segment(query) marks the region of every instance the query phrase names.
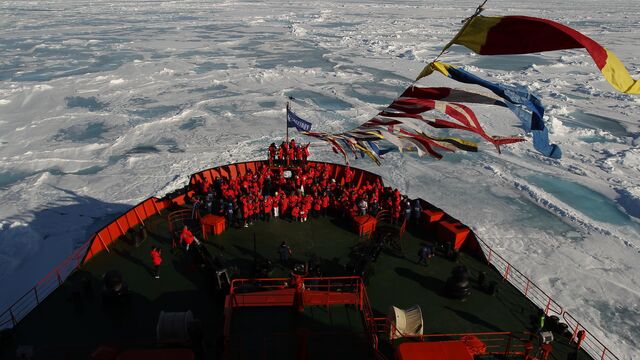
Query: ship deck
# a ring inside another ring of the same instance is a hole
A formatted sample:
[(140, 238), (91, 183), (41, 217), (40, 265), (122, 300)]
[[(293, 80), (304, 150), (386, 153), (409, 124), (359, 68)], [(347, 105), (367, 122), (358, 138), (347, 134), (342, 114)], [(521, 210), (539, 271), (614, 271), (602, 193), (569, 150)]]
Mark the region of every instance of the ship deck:
[[(15, 327), (15, 345), (26, 344), (38, 347), (36, 359), (84, 358), (99, 346), (116, 344), (120, 347), (142, 348), (155, 346), (155, 328), (160, 311), (192, 311), (195, 318), (201, 320), (204, 337), (203, 347), (195, 352), (201, 358), (220, 358), (224, 348), (222, 338), (224, 295), (214, 291), (213, 280), (206, 277), (181, 248), (172, 249), (166, 214), (151, 217), (145, 221), (150, 236), (141, 246), (135, 247), (124, 241), (113, 242), (108, 251), (97, 255), (71, 276)], [(427, 266), (417, 264), (417, 253), (421, 244), (435, 240), (431, 234), (409, 227), (402, 239), (402, 255), (383, 252), (374, 264), (374, 273), (366, 288), (374, 313), (384, 316), (391, 305), (403, 308), (418, 304), (422, 307), (425, 334), (440, 334), (502, 331), (523, 332), (532, 331), (532, 318), (540, 311), (510, 284), (503, 281), (500, 274), (482, 260), (463, 253), (456, 262), (439, 255), (432, 258)], [(313, 334), (308, 341), (309, 358), (323, 359), (341, 349), (339, 358), (359, 359), (369, 357), (361, 313), (353, 306), (334, 305), (327, 307), (307, 307), (302, 314), (285, 308), (247, 308), (234, 311), (231, 342), (232, 358), (296, 358), (296, 337), (302, 329)], [(270, 277), (288, 276), (290, 270), (278, 264), (277, 246), (284, 240), (292, 248), (294, 261), (315, 261), (320, 263), (324, 276), (344, 276), (350, 249), (361, 241), (346, 220), (328, 217), (309, 220), (305, 223), (292, 223), (282, 220), (256, 223), (248, 228), (228, 229), (219, 236), (211, 236), (204, 244), (210, 253), (224, 260), (231, 270), (234, 277), (252, 277), (255, 259), (270, 259), (275, 266)], [(451, 299), (444, 294), (444, 285), (452, 270), (457, 265), (467, 266), (474, 280), (480, 272), (486, 273), (487, 281), (498, 282), (497, 294), (490, 295), (483, 291), (473, 282), (472, 294), (464, 301)], [(106, 309), (101, 302), (102, 278), (106, 272), (115, 268), (123, 275), (131, 294), (129, 305), (113, 309)], [(163, 248), (163, 263), (160, 270), (160, 279), (154, 279), (149, 252), (152, 245)], [(572, 348), (566, 339), (557, 334), (551, 358), (565, 359)]]

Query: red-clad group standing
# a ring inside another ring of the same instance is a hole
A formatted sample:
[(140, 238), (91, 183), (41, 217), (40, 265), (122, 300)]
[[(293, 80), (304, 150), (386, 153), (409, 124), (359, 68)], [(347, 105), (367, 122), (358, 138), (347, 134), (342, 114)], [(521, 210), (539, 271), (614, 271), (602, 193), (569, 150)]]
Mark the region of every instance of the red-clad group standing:
[[(311, 217), (325, 216), (330, 213), (336, 216), (347, 217), (368, 214), (375, 214), (381, 210), (388, 210), (395, 222), (419, 213), (419, 202), (412, 203), (396, 189), (383, 187), (378, 177), (373, 183), (367, 181), (358, 186), (353, 182), (354, 172), (347, 166), (342, 178), (337, 181), (331, 177), (328, 164), (316, 163), (312, 166), (307, 165), (306, 162), (296, 167), (278, 167), (261, 165), (253, 173), (250, 169), (244, 175), (229, 179), (218, 177), (211, 182), (207, 180), (196, 183), (196, 196), (201, 199), (192, 202), (199, 207), (198, 211), (226, 216), (228, 226), (246, 227), (259, 219), (269, 222), (272, 217), (304, 222)], [(298, 148), (293, 139), (286, 149)]]
[(269, 146), (268, 153), (269, 164), (273, 165), (277, 160), (279, 164), (290, 166), (296, 164), (305, 164), (309, 155), (309, 143), (304, 146), (297, 144), (293, 138), (290, 142), (283, 141), (279, 147), (274, 143)]

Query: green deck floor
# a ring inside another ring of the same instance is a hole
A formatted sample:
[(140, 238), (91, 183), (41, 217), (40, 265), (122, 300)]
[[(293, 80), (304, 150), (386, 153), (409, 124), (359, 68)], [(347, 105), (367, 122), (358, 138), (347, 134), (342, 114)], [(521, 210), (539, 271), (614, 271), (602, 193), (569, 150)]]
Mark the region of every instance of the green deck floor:
[[(144, 244), (136, 248), (121, 240), (111, 245), (110, 250), (95, 257), (74, 274), (16, 327), (16, 343), (34, 345), (39, 349), (37, 358), (47, 359), (83, 357), (98, 346), (104, 344), (127, 344), (138, 347), (154, 346), (156, 321), (160, 311), (192, 311), (203, 323), (205, 339), (202, 358), (219, 358), (222, 348), (221, 336), (223, 298), (213, 290), (212, 281), (192, 264), (181, 249), (171, 249), (165, 217), (155, 216), (146, 221), (150, 237)], [(436, 255), (427, 266), (416, 264), (418, 248), (425, 241), (433, 240), (427, 233), (414, 234), (411, 229), (402, 237), (404, 257), (383, 253), (375, 264), (375, 274), (367, 288), (375, 313), (385, 315), (390, 304), (404, 308), (418, 303), (423, 311), (426, 333), (449, 333), (511, 331), (530, 331), (531, 316), (538, 311), (530, 302), (483, 262), (463, 254), (457, 263)], [(360, 239), (341, 219), (321, 218), (302, 223), (289, 223), (285, 221), (259, 222), (248, 228), (227, 230), (221, 236), (211, 236), (205, 245), (211, 253), (224, 259), (238, 277), (251, 276), (255, 256), (272, 259), (274, 265), (278, 263), (277, 246), (284, 240), (291, 246), (295, 261), (306, 261), (313, 258), (320, 262), (325, 276), (344, 276), (349, 251)], [(251, 358), (256, 354), (239, 349), (255, 348), (258, 353), (274, 354), (268, 358), (294, 358), (300, 333), (309, 330), (317, 334), (308, 338), (308, 353), (328, 354), (337, 348), (326, 344), (353, 344), (351, 351), (345, 350), (345, 356), (355, 359), (350, 353), (358, 353), (364, 344), (361, 316), (355, 309), (344, 306), (333, 306), (329, 309), (321, 307), (306, 309), (304, 314), (297, 314), (290, 309), (241, 309), (234, 314), (232, 342), (238, 359)], [(474, 277), (481, 271), (499, 283), (497, 296), (488, 295), (475, 286), (470, 297), (464, 301), (448, 299), (443, 292), (444, 284), (453, 267), (460, 264), (465, 265)], [(101, 293), (102, 276), (111, 269), (118, 269), (123, 275), (131, 292), (130, 304), (120, 309), (108, 310), (102, 306)], [(152, 244), (163, 248), (163, 262), (159, 279), (152, 278), (149, 251)], [(565, 359), (569, 348), (565, 341), (556, 343), (554, 358)], [(83, 276), (91, 279), (91, 293), (83, 292), (79, 280)], [(271, 276), (288, 276), (289, 270), (277, 264)]]

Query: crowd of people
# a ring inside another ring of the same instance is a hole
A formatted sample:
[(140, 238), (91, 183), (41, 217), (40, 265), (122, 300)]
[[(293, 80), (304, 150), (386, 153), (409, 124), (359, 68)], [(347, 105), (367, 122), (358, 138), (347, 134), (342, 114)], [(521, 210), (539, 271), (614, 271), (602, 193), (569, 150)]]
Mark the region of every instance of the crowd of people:
[[(205, 180), (197, 183), (195, 190), (196, 194), (192, 200), (194, 216), (196, 211), (226, 216), (227, 226), (238, 227), (247, 227), (259, 220), (269, 221), (273, 218), (304, 222), (311, 218), (332, 215), (342, 217), (352, 217), (368, 214), (375, 215), (381, 210), (388, 210), (394, 222), (413, 219), (417, 221), (422, 209), (419, 200), (411, 201), (397, 189), (383, 186), (378, 177), (374, 182), (366, 181), (362, 184), (354, 184), (354, 170), (347, 167), (342, 178), (338, 181), (330, 176), (329, 165), (314, 162), (313, 166), (306, 163), (308, 152), (307, 147), (301, 147), (292, 140), (289, 144), (281, 145), (281, 153), (301, 148), (305, 149), (301, 158), (293, 157), (292, 159), (300, 162), (298, 166), (275, 166), (259, 165), (255, 171), (248, 170), (244, 175), (233, 178), (216, 177), (212, 182)], [(269, 149), (269, 155), (271, 160), (275, 143)], [(278, 160), (286, 161), (292, 157), (284, 158), (277, 154)]]

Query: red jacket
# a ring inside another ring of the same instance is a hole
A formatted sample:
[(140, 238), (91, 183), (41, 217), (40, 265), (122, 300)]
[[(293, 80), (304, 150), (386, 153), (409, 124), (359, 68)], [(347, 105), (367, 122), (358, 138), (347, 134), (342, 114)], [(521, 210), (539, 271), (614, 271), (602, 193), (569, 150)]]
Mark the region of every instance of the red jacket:
[(180, 238), (186, 245), (190, 245), (194, 240), (194, 236), (186, 227), (182, 232)]
[(159, 250), (154, 249), (152, 250), (151, 250), (150, 254), (152, 258), (153, 265), (155, 266), (159, 266), (162, 262), (161, 254)]
[(322, 198), (322, 208), (327, 208), (329, 205), (329, 196), (325, 195)]
[(282, 213), (286, 213), (286, 212), (288, 209), (289, 201), (286, 195), (283, 195), (280, 201), (280, 209), (279, 209)]

